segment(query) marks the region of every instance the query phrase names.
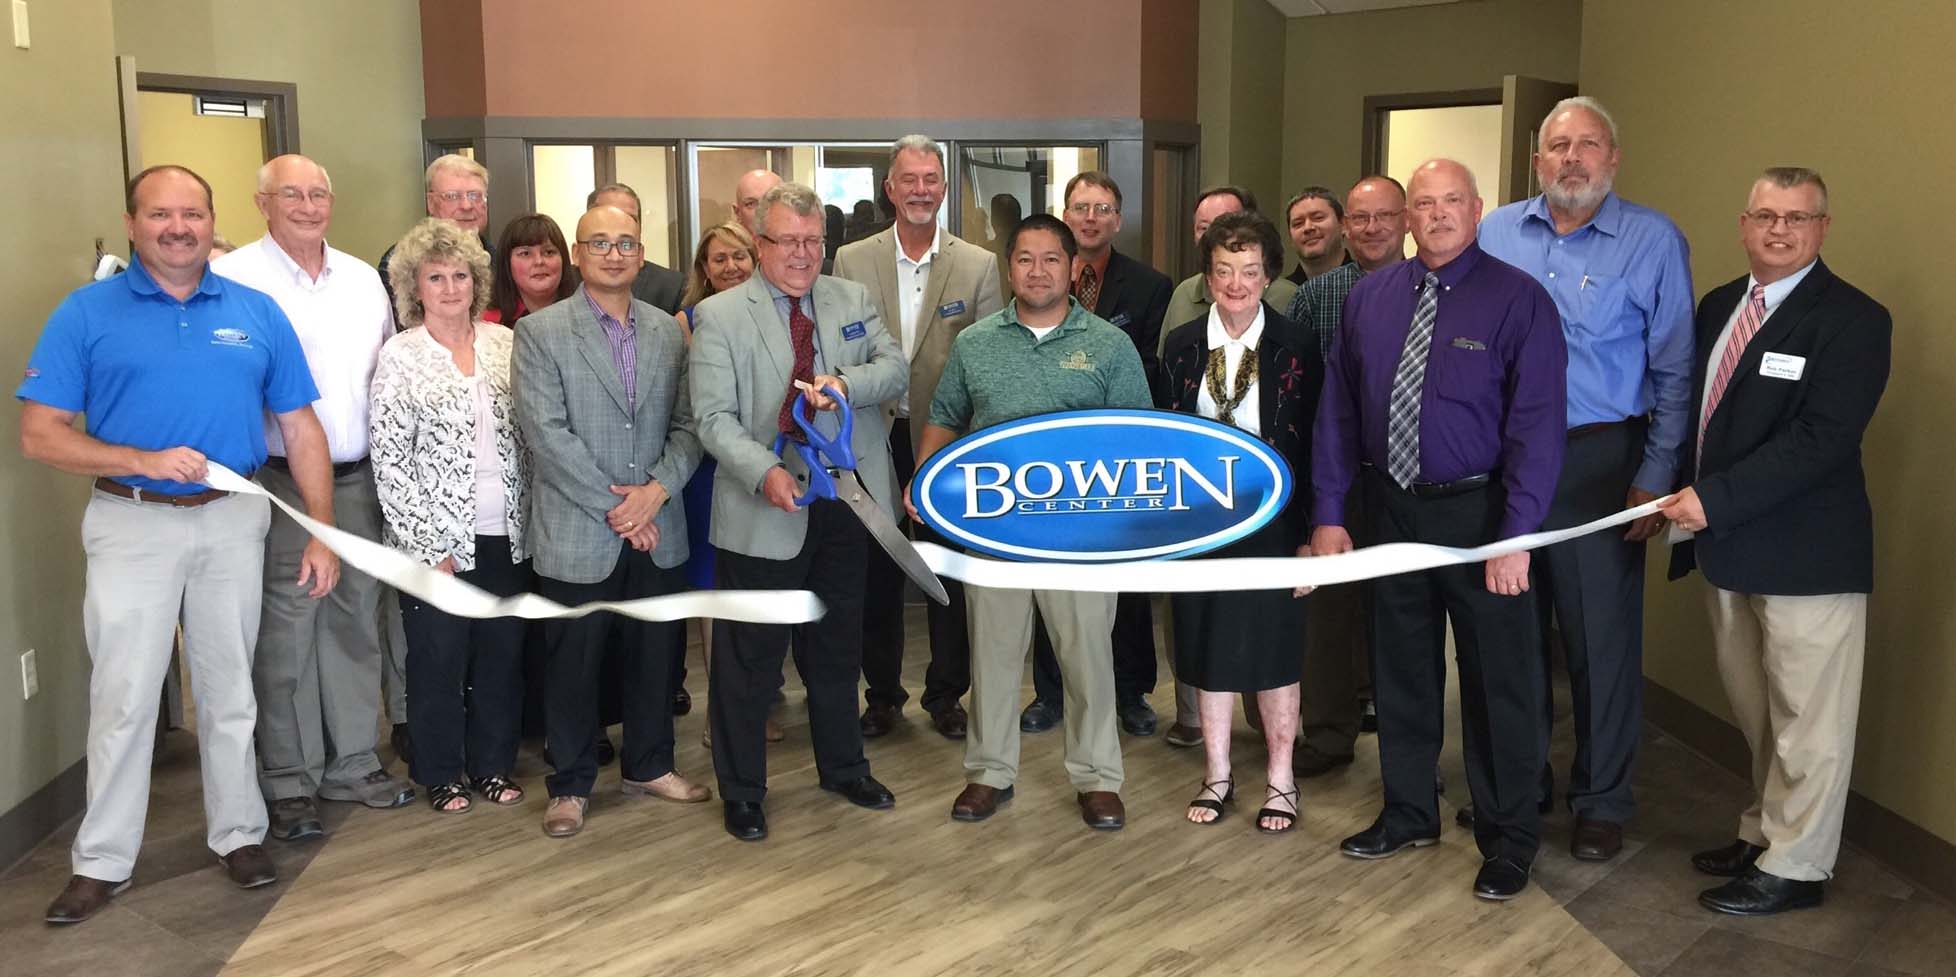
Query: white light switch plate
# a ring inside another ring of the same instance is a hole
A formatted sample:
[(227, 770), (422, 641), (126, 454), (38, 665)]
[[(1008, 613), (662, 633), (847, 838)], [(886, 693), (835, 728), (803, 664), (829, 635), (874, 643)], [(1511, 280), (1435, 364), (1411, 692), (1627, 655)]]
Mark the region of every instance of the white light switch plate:
[(29, 649), (21, 655), (21, 664), (23, 699), (30, 699), (38, 693), (38, 674), (35, 649)]
[(12, 0), (11, 4), (12, 20), (12, 31), (14, 47), (27, 50), (30, 46), (28, 8), (27, 0)]

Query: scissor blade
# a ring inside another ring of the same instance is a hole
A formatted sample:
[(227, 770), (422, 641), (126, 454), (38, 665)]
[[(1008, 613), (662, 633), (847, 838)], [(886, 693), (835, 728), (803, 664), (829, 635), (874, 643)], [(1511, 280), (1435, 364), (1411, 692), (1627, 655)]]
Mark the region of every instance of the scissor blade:
[(929, 568), (919, 553), (873, 498), (854, 471), (837, 472), (847, 477), (837, 478), (837, 497), (851, 508), (870, 533), (901, 570), (929, 596), (941, 605), (949, 605), (949, 597), (941, 581)]

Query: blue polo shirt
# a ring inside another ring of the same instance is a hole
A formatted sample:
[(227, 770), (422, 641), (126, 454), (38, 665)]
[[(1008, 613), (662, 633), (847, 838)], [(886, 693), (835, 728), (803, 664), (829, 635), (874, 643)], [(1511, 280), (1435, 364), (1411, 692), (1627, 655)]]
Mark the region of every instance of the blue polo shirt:
[[(185, 445), (243, 475), (254, 471), (265, 462), (264, 412), (285, 413), (308, 405), (319, 398), (302, 350), (288, 319), (269, 296), (206, 271), (196, 291), (183, 303), (161, 289), (138, 259), (121, 275), (77, 289), (53, 312), (31, 356), (16, 398), (86, 415), (86, 432), (105, 443), (155, 451)], [(205, 486), (126, 475), (115, 481), (158, 494), (191, 494)]]

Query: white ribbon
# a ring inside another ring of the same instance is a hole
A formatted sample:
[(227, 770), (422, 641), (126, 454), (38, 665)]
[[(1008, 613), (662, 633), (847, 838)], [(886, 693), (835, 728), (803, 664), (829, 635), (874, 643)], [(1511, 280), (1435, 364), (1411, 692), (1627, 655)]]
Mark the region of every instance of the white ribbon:
[(915, 544), (934, 573), (986, 588), (1140, 593), (1203, 592), (1283, 589), (1322, 586), (1447, 566), (1481, 562), (1508, 554), (1544, 547), (1622, 525), (1657, 512), (1662, 498), (1568, 529), (1522, 535), (1469, 549), (1414, 543), (1384, 544), (1323, 557), (1226, 558), (1087, 564), (1016, 562), (969, 555), (925, 541)]
[(531, 619), (574, 618), (605, 610), (646, 621), (662, 622), (697, 617), (768, 624), (797, 624), (819, 619), (825, 610), (821, 601), (808, 590), (742, 591), (727, 590), (701, 591), (622, 601), (599, 601), (567, 607), (533, 593), (501, 598), (429, 566), (407, 554), (312, 519), (252, 481), (212, 461), (205, 483), (215, 489), (266, 497), (339, 556), (343, 563), (451, 614), (476, 619), (511, 617)]

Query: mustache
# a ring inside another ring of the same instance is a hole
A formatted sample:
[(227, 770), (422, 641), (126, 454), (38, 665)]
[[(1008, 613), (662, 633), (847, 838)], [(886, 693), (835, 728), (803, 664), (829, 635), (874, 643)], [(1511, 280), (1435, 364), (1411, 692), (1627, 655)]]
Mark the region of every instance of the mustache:
[(197, 241), (195, 234), (165, 234), (158, 237), (159, 243), (167, 245), (182, 244), (194, 245)]

